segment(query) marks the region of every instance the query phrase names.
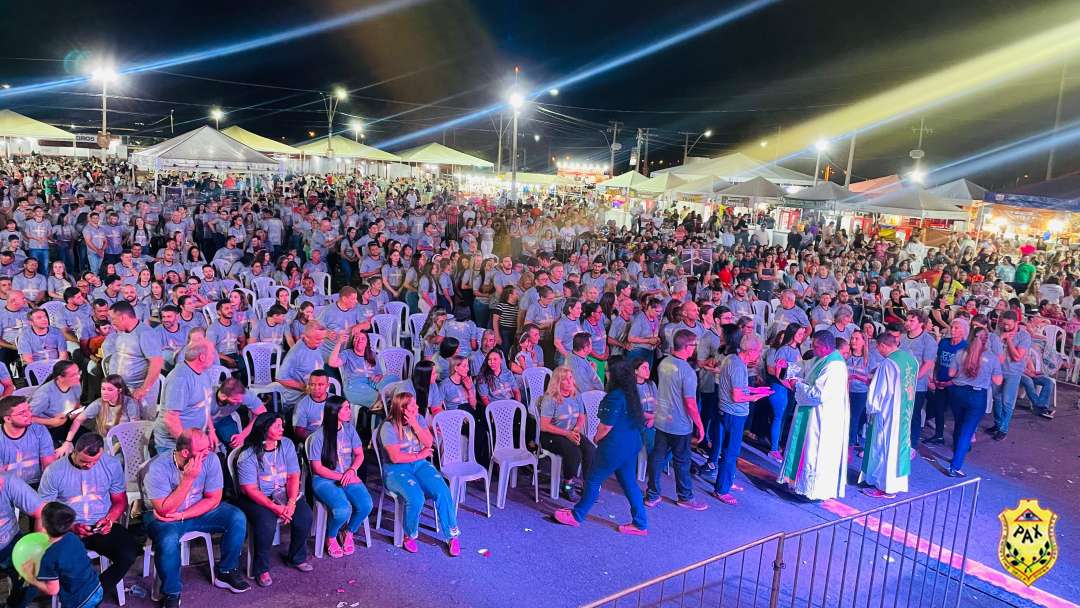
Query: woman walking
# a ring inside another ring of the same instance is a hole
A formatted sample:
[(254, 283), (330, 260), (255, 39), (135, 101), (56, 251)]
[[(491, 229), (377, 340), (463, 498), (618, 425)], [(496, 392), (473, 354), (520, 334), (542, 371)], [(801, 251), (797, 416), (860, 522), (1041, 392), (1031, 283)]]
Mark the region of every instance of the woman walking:
[(992, 385), (1001, 385), (1003, 380), (1003, 372), (1001, 364), (997, 357), (988, 349), (989, 333), (985, 328), (979, 327), (973, 329), (969, 338), (967, 349), (957, 352), (952, 361), (950, 372), (953, 384), (949, 389), (950, 396), (955, 421), (953, 433), (954, 454), (946, 474), (951, 477), (965, 477), (962, 467), (980, 420), (987, 408)]
[(600, 404), (598, 414), (600, 422), (596, 435), (597, 442), (596, 459), (587, 475), (582, 495), (573, 509), (560, 509), (554, 513), (555, 520), (562, 524), (577, 527), (586, 517), (598, 498), (601, 485), (610, 475), (614, 473), (630, 505), (633, 522), (617, 526), (620, 533), (643, 536), (647, 534), (647, 517), (642, 494), (636, 480), (636, 470), (638, 455), (642, 447), (642, 431), (645, 427), (645, 416), (639, 396), (635, 368), (637, 363), (633, 360), (619, 359), (612, 362), (608, 385), (608, 392)]

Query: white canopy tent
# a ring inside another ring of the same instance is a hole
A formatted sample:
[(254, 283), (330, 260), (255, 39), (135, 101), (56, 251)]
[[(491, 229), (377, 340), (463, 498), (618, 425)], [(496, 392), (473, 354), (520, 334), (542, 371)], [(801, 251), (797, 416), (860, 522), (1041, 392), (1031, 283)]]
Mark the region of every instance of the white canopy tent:
[(840, 211), (874, 213), (924, 219), (967, 220), (970, 215), (957, 205), (918, 187), (909, 187), (871, 198), (863, 196), (854, 199), (852, 203), (841, 204)]
[(717, 158), (695, 162), (688, 165), (674, 167), (657, 171), (653, 174), (671, 173), (689, 179), (695, 179), (707, 176), (718, 177), (730, 182), (739, 182), (748, 181), (756, 177), (761, 177), (779, 186), (811, 186), (814, 182), (814, 177), (783, 167), (778, 164), (759, 160), (743, 153), (731, 153)]
[(767, 179), (759, 176), (744, 182), (736, 184), (720, 192), (723, 197), (772, 198), (777, 199), (783, 197), (785, 193), (783, 189)]
[(209, 126), (203, 126), (131, 155), (132, 162), (140, 169), (157, 171), (166, 170), (210, 171), (248, 173), (267, 173), (280, 171), (280, 162), (263, 154)]

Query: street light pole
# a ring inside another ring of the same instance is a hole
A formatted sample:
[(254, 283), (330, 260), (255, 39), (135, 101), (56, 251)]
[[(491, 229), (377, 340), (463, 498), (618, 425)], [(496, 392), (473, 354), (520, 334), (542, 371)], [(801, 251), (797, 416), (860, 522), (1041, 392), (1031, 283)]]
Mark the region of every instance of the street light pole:
[[(107, 129), (107, 90), (108, 78), (103, 76), (102, 81), (102, 116), (101, 123), (102, 125), (101, 130), (104, 137), (107, 138), (108, 134)], [(106, 146), (103, 150), (103, 157), (107, 156), (108, 152), (108, 148)]]
[(689, 152), (698, 142), (703, 137), (710, 138), (712, 134), (712, 129), (708, 129), (703, 132), (697, 135), (697, 136), (693, 143), (689, 143), (689, 137), (696, 134), (691, 132), (678, 132), (684, 135), (684, 146), (683, 165), (685, 165), (687, 161)]
[(509, 103), (513, 112), (512, 121), (512, 126), (511, 167), (512, 171), (511, 192), (511, 202), (517, 202), (517, 157), (518, 135), (518, 118), (521, 108), (524, 104), (524, 99), (522, 95), (516, 91), (510, 94)]
[(815, 144), (816, 152), (817, 150), (813, 185), (815, 186), (818, 184), (821, 160), (823, 152), (827, 151), (828, 143), (824, 140), (818, 140)]
[(333, 121), (339, 102), (347, 98), (348, 94), (345, 89), (338, 87), (330, 94), (324, 94), (324, 99), (326, 106), (328, 126), (327, 137), (327, 156), (333, 158), (332, 140), (333, 128)]

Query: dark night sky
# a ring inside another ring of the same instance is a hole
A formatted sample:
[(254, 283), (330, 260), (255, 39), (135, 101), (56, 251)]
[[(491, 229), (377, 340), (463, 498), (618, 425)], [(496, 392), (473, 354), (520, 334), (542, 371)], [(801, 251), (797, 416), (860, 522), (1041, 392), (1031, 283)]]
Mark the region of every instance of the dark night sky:
[[(368, 122), (404, 112), (368, 128), (367, 142), (376, 143), (435, 125), (491, 103), (507, 89), (515, 64), (529, 83), (543, 84), (585, 66), (629, 52), (737, 6), (731, 2), (622, 2), (435, 0), (376, 20), (229, 56), (126, 77), (115, 94), (135, 99), (110, 99), (110, 127), (121, 134), (168, 135), (168, 113), (174, 110), (178, 133), (206, 123), (210, 106), (219, 105), (229, 113), (222, 126), (234, 124), (291, 143), (307, 139), (309, 129), (325, 134), (325, 117), (317, 92), (341, 84), (354, 90), (389, 79), (393, 81), (354, 92), (339, 110)], [(615, 119), (625, 122), (624, 155), (636, 127), (651, 127), (655, 135), (650, 159), (667, 164), (682, 157), (682, 131), (714, 130), (713, 138), (699, 142), (694, 155), (715, 155), (940, 68), (1080, 16), (1076, 3), (992, 0), (883, 2), (876, 0), (786, 0), (658, 53), (537, 100), (566, 119), (531, 110), (521, 123), (529, 169), (547, 170), (550, 155), (606, 161), (605, 140), (598, 126)], [(105, 52), (123, 66), (263, 36), (375, 3), (305, 0), (289, 2), (191, 2), (17, 2), (5, 8), (7, 26), (0, 80), (15, 86), (63, 77), (78, 69), (78, 55)], [(944, 162), (1052, 126), (1060, 69), (1058, 65), (934, 110), (924, 116), (934, 131), (924, 144), (929, 164)], [(0, 98), (0, 105), (79, 132), (91, 132), (100, 124), (99, 97), (91, 84), (37, 94)], [(897, 121), (859, 139), (855, 178), (872, 177), (906, 169), (916, 118)], [(485, 118), (445, 132), (445, 143), (495, 159), (494, 121)], [(991, 188), (1034, 180), (1045, 171), (1045, 154), (1007, 163), (972, 178)], [(1080, 68), (1069, 80), (1063, 118), (1074, 119), (1080, 107)], [(1065, 150), (1058, 171), (1080, 171), (1080, 155)], [(814, 160), (808, 156), (789, 165), (810, 172)], [(847, 145), (832, 158), (843, 165)], [(411, 145), (444, 138), (442, 131)]]

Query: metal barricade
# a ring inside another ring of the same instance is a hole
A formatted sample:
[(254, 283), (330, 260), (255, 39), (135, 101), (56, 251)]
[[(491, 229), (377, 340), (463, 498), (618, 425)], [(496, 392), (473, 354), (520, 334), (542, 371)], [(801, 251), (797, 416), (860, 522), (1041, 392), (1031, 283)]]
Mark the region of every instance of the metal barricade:
[(979, 477), (947, 488), (848, 515), (813, 527), (789, 533), (779, 533), (663, 575), (586, 605), (586, 608), (665, 607), (827, 608), (866, 607), (957, 607), (962, 594), (968, 542), (977, 504), (980, 481)]

